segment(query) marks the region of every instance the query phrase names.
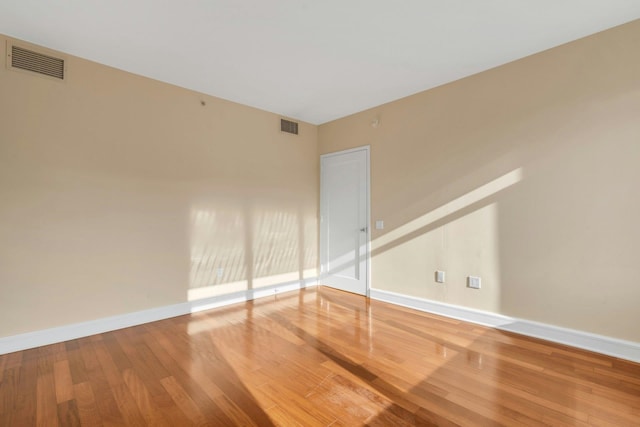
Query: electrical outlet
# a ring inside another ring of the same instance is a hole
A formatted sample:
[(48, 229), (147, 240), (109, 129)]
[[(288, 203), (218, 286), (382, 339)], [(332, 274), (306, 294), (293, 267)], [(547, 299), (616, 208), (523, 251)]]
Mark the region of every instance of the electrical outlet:
[(224, 269), (222, 267), (218, 267), (216, 273), (216, 274), (218, 278), (222, 278), (224, 274)]
[(435, 274), (435, 281), (438, 283), (444, 283), (445, 281), (445, 272), (443, 271), (436, 271)]
[(468, 276), (467, 281), (467, 287), (474, 289), (480, 289), (481, 287), (481, 279), (480, 277), (472, 276)]

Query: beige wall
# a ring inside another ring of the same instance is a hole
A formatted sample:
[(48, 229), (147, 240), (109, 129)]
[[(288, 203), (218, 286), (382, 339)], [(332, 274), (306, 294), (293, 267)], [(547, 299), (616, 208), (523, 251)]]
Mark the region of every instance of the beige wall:
[[(317, 127), (301, 123), (299, 137), (279, 133), (279, 116), (130, 74), (74, 57), (68, 57), (68, 80), (62, 83), (0, 67), (0, 337), (181, 302), (228, 291), (268, 285), (314, 275), (317, 262), (317, 208), (318, 192)], [(6, 37), (0, 36), (0, 54), (5, 58)], [(225, 268), (221, 277), (217, 277), (217, 267)]]
[[(373, 232), (372, 287), (639, 342), (640, 338), (640, 113), (640, 20), (398, 101), (320, 126), (317, 136), (321, 154), (369, 144), (371, 148), (371, 178), (372, 220), (384, 219), (385, 230)], [(484, 282), (481, 291), (465, 288), (465, 277), (479, 274)], [(447, 284), (434, 283), (435, 269), (447, 271)], [(370, 126), (377, 117), (379, 127)]]

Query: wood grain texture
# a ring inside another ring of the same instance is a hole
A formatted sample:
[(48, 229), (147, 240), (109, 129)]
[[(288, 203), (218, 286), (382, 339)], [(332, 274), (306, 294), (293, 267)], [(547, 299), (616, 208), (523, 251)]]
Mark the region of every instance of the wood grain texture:
[(640, 365), (631, 362), (395, 306), (327, 288), (320, 287), (138, 326), (44, 347), (0, 356), (0, 426), (102, 426), (119, 425), (152, 426), (297, 426), (496, 426), (640, 426)]

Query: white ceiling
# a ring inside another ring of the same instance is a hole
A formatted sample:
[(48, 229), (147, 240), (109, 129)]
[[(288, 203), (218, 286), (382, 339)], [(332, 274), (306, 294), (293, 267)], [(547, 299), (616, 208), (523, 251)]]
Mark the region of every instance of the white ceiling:
[(127, 71), (315, 124), (319, 124), (455, 80), (611, 27), (640, 18), (640, 0), (249, 0), (0, 0), (0, 33), (75, 55)]

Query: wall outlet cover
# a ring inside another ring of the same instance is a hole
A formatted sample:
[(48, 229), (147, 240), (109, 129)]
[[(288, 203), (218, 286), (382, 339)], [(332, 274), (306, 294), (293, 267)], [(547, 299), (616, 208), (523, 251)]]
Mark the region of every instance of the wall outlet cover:
[(435, 274), (435, 281), (438, 283), (444, 283), (445, 281), (445, 272), (443, 271), (436, 271)]

